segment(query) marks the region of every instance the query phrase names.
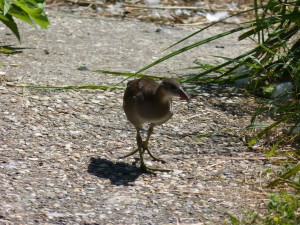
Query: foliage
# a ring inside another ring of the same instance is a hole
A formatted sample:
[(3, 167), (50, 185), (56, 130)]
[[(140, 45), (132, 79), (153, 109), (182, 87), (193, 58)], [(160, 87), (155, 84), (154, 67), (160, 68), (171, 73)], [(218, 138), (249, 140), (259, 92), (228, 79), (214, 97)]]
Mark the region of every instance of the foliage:
[(284, 193), (274, 194), (270, 195), (268, 204), (266, 210), (264, 210), (263, 214), (259, 214), (259, 212), (251, 211), (245, 212), (242, 219), (240, 220), (235, 216), (228, 213), (230, 224), (235, 225), (291, 225), (300, 224), (300, 217), (299, 213), (300, 207), (300, 200), (299, 195), (288, 194)]
[(280, 194), (282, 195), (271, 195), (270, 200), (268, 206), (268, 214), (264, 219), (267, 225), (268, 224), (272, 225), (279, 224), (284, 224), (288, 225), (299, 224), (300, 222), (300, 216), (298, 215), (298, 211), (300, 208), (300, 201), (299, 196), (284, 194)]
[(20, 36), (17, 24), (13, 19), (16, 18), (25, 22), (31, 25), (38, 25), (42, 28), (46, 28), (49, 24), (49, 22), (44, 10), (45, 6), (44, 0), (0, 0), (0, 21), (4, 23), (13, 33), (18, 39), (20, 42)]

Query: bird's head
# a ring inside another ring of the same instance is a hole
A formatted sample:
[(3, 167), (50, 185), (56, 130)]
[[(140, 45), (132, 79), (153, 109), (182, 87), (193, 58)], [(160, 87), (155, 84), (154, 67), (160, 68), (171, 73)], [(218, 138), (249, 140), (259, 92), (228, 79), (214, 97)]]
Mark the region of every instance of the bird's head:
[(170, 98), (174, 96), (177, 96), (189, 102), (189, 98), (187, 94), (184, 91), (180, 83), (174, 79), (172, 78), (167, 79), (163, 80), (161, 84), (166, 95)]

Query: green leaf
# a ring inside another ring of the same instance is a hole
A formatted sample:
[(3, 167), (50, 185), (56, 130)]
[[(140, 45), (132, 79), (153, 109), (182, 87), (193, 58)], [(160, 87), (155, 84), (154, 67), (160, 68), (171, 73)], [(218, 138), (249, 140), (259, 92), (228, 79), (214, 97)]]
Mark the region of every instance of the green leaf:
[(37, 2), (34, 0), (15, 0), (14, 3), (16, 5), (21, 8), (24, 12), (26, 12), (33, 21), (42, 28), (45, 28), (50, 24), (47, 17), (44, 12), (44, 1), (41, 1)]
[(272, 85), (265, 85), (267, 86), (263, 86), (261, 87), (263, 91), (263, 96), (268, 97), (266, 98), (270, 98), (274, 92), (276, 88)]
[(17, 25), (14, 21), (12, 16), (8, 14), (5, 15), (7, 16), (5, 16), (1, 14), (0, 15), (0, 21), (2, 21), (14, 34), (18, 39), (20, 42), (20, 37)]
[(9, 9), (11, 4), (9, 0), (1, 0), (0, 7), (0, 9), (2, 10), (4, 17), (6, 15)]
[(35, 25), (34, 24), (28, 14), (19, 7), (13, 4), (10, 9), (9, 14), (31, 25)]

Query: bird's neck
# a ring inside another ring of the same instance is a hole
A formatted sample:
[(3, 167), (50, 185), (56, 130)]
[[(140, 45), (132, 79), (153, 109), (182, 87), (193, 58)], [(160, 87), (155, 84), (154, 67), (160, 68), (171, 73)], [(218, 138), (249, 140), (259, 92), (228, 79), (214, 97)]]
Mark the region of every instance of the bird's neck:
[(155, 93), (155, 98), (156, 98), (158, 102), (163, 103), (169, 103), (171, 100), (172, 96), (168, 94), (168, 92), (164, 89), (165, 88), (161, 85), (160, 84)]

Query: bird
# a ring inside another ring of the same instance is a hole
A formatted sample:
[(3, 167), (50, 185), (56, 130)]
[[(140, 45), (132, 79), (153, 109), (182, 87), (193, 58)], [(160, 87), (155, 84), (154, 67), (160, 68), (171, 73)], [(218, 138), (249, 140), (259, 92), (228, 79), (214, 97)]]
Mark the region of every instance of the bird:
[[(153, 133), (154, 127), (166, 123), (173, 115), (172, 97), (178, 97), (189, 102), (190, 100), (188, 96), (183, 89), (180, 83), (175, 78), (170, 78), (164, 79), (161, 83), (149, 78), (140, 78), (128, 82), (123, 99), (123, 108), (127, 118), (136, 129), (136, 135), (137, 149), (120, 158), (125, 158), (138, 152), (140, 160), (140, 169), (145, 172), (154, 173), (154, 171), (168, 172), (172, 171), (168, 169), (154, 168), (146, 166), (143, 156), (146, 151), (153, 160), (164, 162), (165, 161), (153, 155), (148, 148), (148, 144), (151, 134)], [(144, 123), (149, 124), (146, 140), (144, 142), (141, 137), (140, 131)]]

